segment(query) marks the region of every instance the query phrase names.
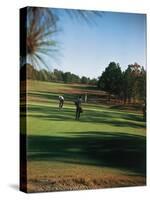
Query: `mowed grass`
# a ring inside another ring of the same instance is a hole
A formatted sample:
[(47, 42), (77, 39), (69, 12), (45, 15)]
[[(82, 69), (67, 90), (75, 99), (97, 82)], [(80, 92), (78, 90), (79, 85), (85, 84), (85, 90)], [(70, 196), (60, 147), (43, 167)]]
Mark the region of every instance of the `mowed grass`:
[[(83, 104), (83, 111), (80, 121), (75, 121), (75, 108), (74, 101), (79, 94), (83, 95), (88, 92), (88, 99), (95, 97), (97, 99), (105, 98), (105, 94), (99, 91), (94, 87), (88, 87), (85, 85), (78, 85), (51, 83), (35, 81), (28, 81), (28, 113), (27, 117), (28, 151), (28, 192), (86, 189), (98, 188), (119, 187), (126, 186), (145, 185), (145, 176), (146, 171), (145, 166), (146, 152), (146, 125), (143, 121), (141, 110), (121, 110), (112, 106), (95, 102)], [(59, 111), (58, 106), (58, 95), (62, 94), (65, 98), (64, 108)], [(21, 115), (23, 120), (24, 113)]]

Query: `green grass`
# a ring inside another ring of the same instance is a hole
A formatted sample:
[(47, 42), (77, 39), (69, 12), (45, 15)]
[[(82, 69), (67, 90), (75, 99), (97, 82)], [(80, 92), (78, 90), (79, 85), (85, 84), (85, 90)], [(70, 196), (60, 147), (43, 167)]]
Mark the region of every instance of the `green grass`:
[[(145, 151), (146, 147), (146, 126), (140, 110), (122, 110), (105, 104), (93, 103), (83, 104), (83, 111), (80, 121), (75, 121), (75, 106), (73, 102), (78, 95), (88, 91), (88, 96), (92, 95), (101, 98), (104, 94), (92, 88), (84, 86), (42, 82), (32, 81), (28, 81), (28, 111), (27, 124), (28, 146), (28, 178), (29, 182), (28, 191), (41, 191), (40, 187), (43, 182), (43, 187), (42, 191), (49, 191), (75, 189), (83, 189), (107, 187), (113, 187), (137, 185), (141, 185), (145, 184), (145, 163), (146, 155)], [(58, 111), (58, 94), (63, 94), (65, 98), (64, 108)], [(69, 176), (70, 186), (63, 180)], [(103, 180), (107, 173), (107, 180)], [(56, 181), (53, 185), (50, 180)], [(122, 185), (120, 180), (124, 180)], [(24, 117), (24, 113), (22, 113), (22, 118)], [(54, 165), (57, 166), (54, 171)]]

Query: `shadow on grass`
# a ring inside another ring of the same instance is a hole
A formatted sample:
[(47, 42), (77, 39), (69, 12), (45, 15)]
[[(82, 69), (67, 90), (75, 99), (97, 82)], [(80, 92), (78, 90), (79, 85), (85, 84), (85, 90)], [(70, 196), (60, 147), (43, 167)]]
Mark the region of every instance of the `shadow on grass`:
[(79, 164), (99, 166), (112, 167), (120, 169), (129, 170), (132, 172), (142, 174), (140, 175), (145, 175), (146, 171), (146, 140), (144, 136), (140, 136), (130, 135), (126, 133), (120, 133), (98, 132), (82, 132), (76, 133), (70, 132), (72, 133), (67, 133), (68, 137), (52, 136), (28, 136), (28, 160), (35, 161), (58, 161), (62, 162)]
[(109, 108), (113, 109), (124, 110), (133, 110), (138, 111), (136, 110), (142, 111), (142, 105), (140, 104), (131, 104), (125, 105), (127, 104), (123, 104), (119, 105), (114, 105)]
[[(69, 86), (72, 88), (73, 88), (81, 90), (88, 90), (94, 91), (92, 90), (96, 91), (100, 91), (98, 87), (95, 85), (90, 85), (80, 84), (76, 85), (78, 84), (73, 85), (73, 84)], [(89, 92), (90, 92), (91, 91), (89, 91)]]
[[(142, 120), (142, 116), (134, 114), (129, 113), (129, 114), (125, 112), (126, 113), (118, 113), (114, 111), (112, 112), (107, 112), (102, 111), (90, 110), (86, 109), (81, 115), (80, 120), (81, 122), (100, 123), (104, 123), (120, 127), (124, 127), (141, 128), (145, 128), (145, 123), (141, 123), (143, 119)], [(37, 105), (39, 106), (33, 105), (28, 107), (28, 116), (44, 119), (55, 121), (62, 121), (66, 120), (67, 121), (71, 121), (75, 119), (75, 106), (73, 110), (73, 108), (65, 108), (65, 105), (64, 107), (61, 111), (56, 107), (45, 106)]]

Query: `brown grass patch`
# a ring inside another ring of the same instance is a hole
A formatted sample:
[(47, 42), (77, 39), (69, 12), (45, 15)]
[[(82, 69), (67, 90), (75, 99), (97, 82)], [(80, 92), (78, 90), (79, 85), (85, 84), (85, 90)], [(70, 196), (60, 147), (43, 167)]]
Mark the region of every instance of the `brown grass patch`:
[(41, 163), (35, 162), (31, 162), (28, 167), (28, 181), (27, 188), (28, 192), (38, 192), (57, 191), (80, 190), (90, 189), (111, 188), (120, 187), (137, 186), (141, 186), (146, 184), (146, 178), (137, 174), (130, 174), (130, 172), (127, 172), (109, 168), (89, 166), (79, 165), (68, 164), (52, 163)]

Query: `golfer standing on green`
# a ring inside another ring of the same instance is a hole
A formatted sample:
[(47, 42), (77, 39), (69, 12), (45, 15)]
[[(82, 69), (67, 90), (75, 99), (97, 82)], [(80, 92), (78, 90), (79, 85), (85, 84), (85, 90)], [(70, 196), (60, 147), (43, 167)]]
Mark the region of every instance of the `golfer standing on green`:
[(63, 108), (64, 101), (64, 97), (63, 96), (59, 96), (59, 110)]
[(81, 96), (79, 96), (75, 102), (76, 108), (76, 118), (74, 119), (79, 120), (80, 118), (80, 113), (84, 112), (83, 111), (81, 106), (82, 100)]

